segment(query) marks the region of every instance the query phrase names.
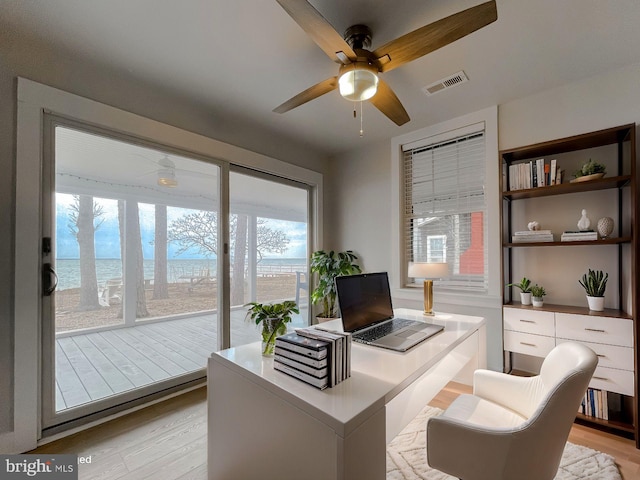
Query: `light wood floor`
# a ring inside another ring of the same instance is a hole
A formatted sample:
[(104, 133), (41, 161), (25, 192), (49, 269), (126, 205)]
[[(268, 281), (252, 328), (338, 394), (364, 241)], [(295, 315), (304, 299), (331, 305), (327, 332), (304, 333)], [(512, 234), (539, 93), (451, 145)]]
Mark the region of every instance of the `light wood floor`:
[[(206, 388), (201, 388), (85, 431), (43, 446), (29, 453), (76, 454), (80, 456), (91, 456), (91, 464), (79, 465), (79, 480), (103, 479), (140, 480), (150, 478), (167, 480), (206, 479)], [(571, 442), (599, 450), (615, 457), (624, 480), (640, 480), (640, 450), (636, 450), (633, 441), (574, 424), (569, 438)], [(470, 393), (470, 387), (451, 382), (430, 404), (445, 409), (460, 393)]]

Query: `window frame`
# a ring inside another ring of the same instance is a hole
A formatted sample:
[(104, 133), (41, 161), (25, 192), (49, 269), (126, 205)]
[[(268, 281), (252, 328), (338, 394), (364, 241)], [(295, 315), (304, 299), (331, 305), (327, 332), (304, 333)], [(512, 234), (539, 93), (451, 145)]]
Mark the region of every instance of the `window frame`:
[(499, 213), (500, 207), (499, 194), (498, 129), (498, 110), (496, 105), (488, 108), (392, 138), (391, 145), (392, 237), (392, 267), (390, 278), (394, 297), (407, 300), (422, 301), (422, 290), (416, 287), (406, 286), (408, 260), (404, 249), (403, 196), (404, 173), (403, 164), (403, 147), (418, 142), (435, 143), (460, 136), (470, 129), (477, 128), (478, 124), (484, 124), (485, 142), (485, 189), (487, 240), (485, 247), (487, 251), (488, 287), (486, 292), (473, 293), (447, 290), (438, 292), (439, 303), (459, 305), (495, 307), (501, 303), (501, 283), (500, 258), (501, 246), (499, 228)]

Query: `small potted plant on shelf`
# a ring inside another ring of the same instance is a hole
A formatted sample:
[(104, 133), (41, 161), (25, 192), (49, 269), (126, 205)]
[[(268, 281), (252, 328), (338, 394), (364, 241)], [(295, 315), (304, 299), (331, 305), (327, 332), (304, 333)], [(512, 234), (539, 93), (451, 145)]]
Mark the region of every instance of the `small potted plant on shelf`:
[(322, 310), (317, 317), (319, 321), (325, 321), (328, 319), (337, 318), (335, 277), (339, 276), (356, 274), (361, 272), (361, 268), (356, 262), (358, 258), (351, 250), (341, 252), (333, 252), (317, 251), (312, 254), (310, 265), (310, 272), (318, 274), (318, 282), (316, 287), (311, 294), (311, 300), (313, 304), (322, 303)]
[(506, 285), (509, 287), (516, 287), (521, 290), (520, 294), (521, 300), (522, 305), (531, 305), (531, 281), (524, 276), (519, 283), (514, 283)]
[(255, 321), (256, 326), (262, 323), (262, 356), (270, 356), (274, 354), (275, 341), (278, 336), (286, 334), (286, 324), (291, 322), (293, 313), (299, 314), (299, 308), (295, 302), (290, 300), (279, 303), (269, 304), (264, 304), (256, 302), (252, 302), (245, 305), (250, 307), (245, 318)]
[(606, 167), (600, 163), (594, 162), (591, 158), (590, 160), (572, 175), (576, 178), (570, 182), (572, 183), (584, 181), (591, 180), (604, 177), (606, 171)]
[(586, 292), (589, 309), (595, 311), (604, 311), (604, 297), (606, 286), (608, 279), (608, 274), (598, 269), (597, 271), (589, 269), (587, 273), (583, 274), (582, 278), (579, 282)]
[(546, 294), (544, 287), (536, 284), (530, 288), (531, 289), (532, 301), (533, 307), (543, 307), (543, 298)]

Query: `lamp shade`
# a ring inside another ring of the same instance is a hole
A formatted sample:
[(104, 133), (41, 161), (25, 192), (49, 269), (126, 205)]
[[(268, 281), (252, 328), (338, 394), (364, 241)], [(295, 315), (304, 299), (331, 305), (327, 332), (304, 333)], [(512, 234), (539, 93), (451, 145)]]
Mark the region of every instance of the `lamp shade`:
[(341, 74), (339, 78), (339, 90), (341, 95), (345, 98), (352, 101), (363, 101), (369, 99), (375, 95), (377, 91), (378, 79), (377, 72), (375, 68), (366, 64), (358, 64), (352, 66), (350, 65), (341, 70)]
[(416, 262), (409, 262), (408, 276), (412, 278), (442, 278), (448, 275), (448, 263), (438, 263)]

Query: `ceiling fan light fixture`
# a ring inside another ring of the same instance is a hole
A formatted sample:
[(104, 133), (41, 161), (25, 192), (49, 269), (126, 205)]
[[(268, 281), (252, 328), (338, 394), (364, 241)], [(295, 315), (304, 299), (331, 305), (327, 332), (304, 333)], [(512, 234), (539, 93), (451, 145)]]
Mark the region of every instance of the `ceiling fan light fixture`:
[(341, 69), (339, 80), (339, 90), (341, 95), (346, 99), (352, 101), (362, 101), (370, 99), (376, 94), (378, 83), (377, 69), (370, 65), (362, 63), (363, 64), (347, 65)]
[(158, 172), (157, 185), (165, 187), (173, 188), (177, 187), (178, 183), (175, 177), (175, 173), (174, 169), (168, 168), (164, 169), (160, 169)]

